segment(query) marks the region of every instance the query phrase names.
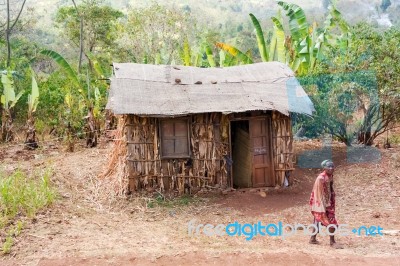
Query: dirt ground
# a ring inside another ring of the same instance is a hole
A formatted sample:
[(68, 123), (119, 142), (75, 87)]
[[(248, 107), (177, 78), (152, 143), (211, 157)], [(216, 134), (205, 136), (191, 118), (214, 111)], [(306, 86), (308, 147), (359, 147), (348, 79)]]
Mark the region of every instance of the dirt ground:
[[(335, 174), (335, 189), (337, 196), (337, 217), (340, 224), (348, 224), (352, 227), (380, 225), (386, 231), (383, 236), (348, 235), (336, 237), (345, 249), (330, 249), (328, 236), (319, 236), (320, 245), (308, 245), (309, 237), (299, 232), (288, 238), (264, 236), (256, 236), (247, 242), (243, 236), (209, 236), (188, 234), (188, 222), (194, 219), (196, 224), (227, 224), (237, 221), (241, 223), (295, 223), (309, 224), (312, 220), (307, 204), (313, 183), (318, 173), (318, 169), (298, 168), (292, 175), (293, 185), (279, 189), (271, 188), (265, 189), (237, 190), (224, 195), (213, 193), (197, 196), (194, 203), (173, 207), (147, 207), (145, 198), (120, 199), (117, 203), (99, 202), (96, 197), (97, 190), (96, 177), (106, 164), (110, 146), (104, 145), (99, 148), (87, 149), (80, 145), (74, 153), (64, 153), (58, 144), (47, 143), (39, 151), (24, 151), (21, 146), (0, 146), (0, 162), (6, 172), (19, 168), (32, 171), (48, 168), (53, 169), (52, 181), (59, 194), (57, 202), (49, 209), (37, 215), (36, 219), (28, 220), (22, 234), (18, 237), (10, 255), (0, 257), (0, 265), (244, 265), (308, 265), (312, 264), (329, 265), (343, 264), (362, 265), (400, 265), (400, 219), (400, 148), (378, 149), (382, 157), (380, 161), (371, 163), (350, 163), (346, 161), (346, 147), (337, 143), (333, 144), (333, 158), (337, 166)], [(299, 156), (303, 151), (321, 148), (321, 143), (316, 141), (296, 142), (296, 149)]]

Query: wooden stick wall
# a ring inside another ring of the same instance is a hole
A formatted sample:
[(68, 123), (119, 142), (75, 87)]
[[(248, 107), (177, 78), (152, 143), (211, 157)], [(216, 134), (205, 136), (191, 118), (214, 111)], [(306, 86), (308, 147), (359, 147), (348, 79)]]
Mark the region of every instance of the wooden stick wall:
[(222, 187), (230, 185), (228, 178), (228, 171), (229, 167), (223, 157), (229, 153), (229, 121), (226, 116), (216, 113), (203, 114), (191, 115), (190, 120), (189, 127), (191, 131), (190, 138), (191, 159), (162, 159), (159, 152), (160, 147), (159, 128), (159, 120), (155, 118), (141, 117), (133, 115), (126, 116), (126, 125), (125, 129), (127, 142), (127, 164), (129, 176), (129, 186), (131, 191), (144, 189), (151, 191), (158, 189), (162, 191), (176, 191), (180, 194), (184, 193), (185, 189), (199, 188), (208, 185), (214, 186), (218, 184)]
[(273, 156), (275, 172), (276, 183), (281, 186), (284, 184), (285, 177), (290, 171), (294, 170), (294, 165), (293, 138), (291, 125), (291, 121), (289, 117), (281, 114), (275, 111), (272, 114), (273, 146), (274, 156)]
[[(126, 172), (129, 178), (129, 187), (130, 191), (146, 190), (150, 192), (157, 190), (164, 191), (172, 191), (183, 194), (187, 188), (193, 189), (208, 186), (218, 186), (222, 188), (232, 186), (229, 173), (230, 167), (227, 163), (226, 157), (232, 157), (229, 153), (229, 120), (227, 116), (217, 113), (191, 115), (189, 121), (191, 159), (162, 159), (160, 153), (159, 118), (140, 117), (135, 115), (124, 115), (125, 133), (127, 146), (126, 153)], [(293, 136), (292, 135), (290, 118), (277, 112), (272, 112), (272, 129), (273, 159), (276, 184), (283, 185), (285, 178), (290, 171), (294, 170)]]

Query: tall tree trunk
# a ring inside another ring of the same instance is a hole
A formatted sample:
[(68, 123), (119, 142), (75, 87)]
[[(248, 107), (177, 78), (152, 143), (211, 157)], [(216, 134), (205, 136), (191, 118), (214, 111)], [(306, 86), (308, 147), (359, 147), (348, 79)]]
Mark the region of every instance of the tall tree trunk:
[(7, 0), (7, 23), (6, 30), (5, 35), (6, 33), (7, 52), (7, 69), (10, 65), (11, 55), (10, 38), (9, 40), (10, 30), (10, 5), (9, 0)]
[(83, 19), (84, 18), (80, 17), (80, 51), (79, 60), (78, 69), (78, 73), (80, 73), (82, 64), (83, 50)]
[(11, 57), (10, 35), (12, 30), (18, 21), (21, 14), (23, 10), (26, 0), (24, 0), (17, 16), (12, 25), (10, 26), (11, 19), (10, 10), (10, 0), (7, 0), (7, 23), (6, 30), (5, 35), (6, 33), (7, 52), (7, 67), (11, 66), (10, 65)]
[(80, 73), (81, 69), (83, 53), (83, 18), (80, 13), (75, 2), (75, 0), (72, 0), (73, 3), (80, 21), (80, 51), (79, 58), (78, 69), (78, 73)]

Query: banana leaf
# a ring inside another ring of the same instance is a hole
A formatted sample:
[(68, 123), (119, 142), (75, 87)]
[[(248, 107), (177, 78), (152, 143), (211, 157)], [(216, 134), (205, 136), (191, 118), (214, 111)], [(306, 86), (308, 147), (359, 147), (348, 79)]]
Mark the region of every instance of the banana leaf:
[(297, 73), (300, 67), (301, 63), (301, 59), (298, 57), (296, 58), (294, 58), (296, 59), (292, 62), (291, 67), (292, 70)]
[(274, 36), (276, 36), (276, 43), (275, 48), (276, 46), (276, 58), (273, 59), (283, 63), (286, 63), (286, 57), (285, 38), (285, 34), (281, 20), (281, 19), (274, 17), (271, 18), (274, 23)]
[(13, 80), (11, 76), (12, 72), (8, 71), (6, 71), (1, 73), (1, 81), (3, 85), (3, 95), (1, 95), (0, 100), (1, 104), (5, 107), (3, 108), (7, 110), (15, 106), (15, 105), (18, 101), (24, 92), (24, 91), (19, 92), (16, 97), (15, 93), (14, 84)]
[(286, 14), (289, 18), (289, 27), (292, 37), (297, 40), (302, 39), (308, 34), (308, 31), (309, 25), (307, 21), (306, 16), (302, 8), (295, 4), (289, 4), (285, 2), (281, 1), (278, 1), (277, 4), (281, 6), (286, 12)]
[(253, 62), (253, 60), (248, 56), (242, 52), (238, 49), (225, 43), (217, 42), (216, 45), (219, 48), (227, 52), (235, 58), (242, 62), (246, 64), (252, 64)]
[(101, 78), (104, 78), (106, 75), (104, 70), (101, 66), (99, 62), (95, 56), (95, 55), (90, 52), (85, 52), (85, 54), (89, 59), (92, 63), (93, 67), (94, 70), (96, 75)]
[(207, 43), (205, 43), (204, 46), (207, 57), (207, 59), (211, 67), (216, 67), (216, 63), (215, 62), (212, 50), (209, 44)]
[(326, 33), (328, 32), (337, 26), (338, 26), (342, 33), (345, 34), (350, 32), (350, 27), (348, 23), (344, 20), (341, 14), (335, 7), (331, 7), (330, 12), (324, 22), (324, 30)]
[(38, 85), (35, 78), (35, 74), (33, 70), (31, 68), (32, 76), (32, 87), (31, 94), (28, 95), (28, 112), (31, 113), (35, 112), (38, 104), (39, 102), (39, 90)]
[[(246, 55), (249, 59), (253, 57), (252, 56), (251, 49), (250, 49), (245, 53)], [(245, 63), (250, 64), (250, 62), (247, 62)]]
[(6, 71), (6, 73), (2, 73), (1, 80), (1, 81), (3, 85), (3, 94), (1, 97), (1, 102), (5, 109), (9, 109), (9, 104), (10, 102), (15, 100), (15, 93), (13, 85), (13, 81), (9, 76)]
[(252, 14), (250, 12), (249, 16), (250, 15), (252, 22), (256, 30), (256, 36), (259, 50), (261, 57), (264, 62), (268, 61), (268, 57), (269, 57), (267, 52), (266, 45), (263, 32), (260, 24), (256, 17)]
[(269, 49), (269, 59), (272, 61), (276, 61), (277, 59), (277, 47), (276, 49), (277, 43), (277, 38), (274, 30), (272, 37), (271, 38)]
[(57, 64), (66, 72), (68, 76), (74, 84), (75, 85), (79, 87), (80, 86), (78, 76), (69, 64), (61, 55), (54, 51), (50, 50), (43, 50), (39, 53), (51, 58), (56, 61)]
[(224, 65), (226, 56), (225, 57), (225, 53), (222, 49), (219, 53), (219, 60), (220, 58), (219, 66), (221, 67), (226, 66)]
[[(334, 7), (336, 6), (330, 6), (330, 11), (324, 23), (325, 43), (326, 44), (327, 44), (329, 40), (330, 42), (334, 42), (341, 48), (339, 49), (345, 50), (348, 48), (350, 40), (351, 33), (350, 32), (350, 27), (347, 22), (343, 19), (342, 14)], [(335, 28), (336, 26), (340, 29), (342, 34), (339, 36), (332, 33), (331, 30)]]
[(23, 94), (24, 92), (25, 91), (20, 91), (15, 98), (11, 103), (9, 107), (9, 108), (13, 108)]
[(202, 54), (199, 52), (197, 52), (194, 57), (194, 66), (201, 66), (202, 64)]

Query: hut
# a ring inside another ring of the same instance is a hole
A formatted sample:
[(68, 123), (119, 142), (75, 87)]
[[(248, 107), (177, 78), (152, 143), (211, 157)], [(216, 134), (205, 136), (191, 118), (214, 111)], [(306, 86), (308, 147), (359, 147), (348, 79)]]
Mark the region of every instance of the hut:
[(238, 188), (280, 186), (285, 184), (294, 166), (293, 141), (290, 112), (311, 115), (314, 109), (313, 104), (295, 78), (293, 73), (286, 65), (276, 62), (269, 62), (222, 68), (202, 68), (186, 66), (152, 65), (129, 63), (114, 63), (108, 102), (106, 107), (119, 117), (124, 149), (123, 158), (126, 181), (131, 192), (145, 190), (175, 191), (181, 194), (196, 189), (209, 186), (219, 188), (240, 187)]

